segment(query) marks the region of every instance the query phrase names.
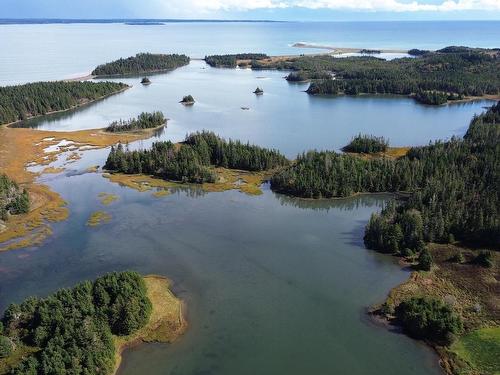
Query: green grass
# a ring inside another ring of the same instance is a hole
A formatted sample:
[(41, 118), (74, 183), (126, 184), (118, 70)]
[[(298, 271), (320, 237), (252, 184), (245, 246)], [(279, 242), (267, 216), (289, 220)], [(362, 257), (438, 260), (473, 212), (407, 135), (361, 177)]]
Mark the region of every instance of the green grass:
[(452, 345), (451, 350), (457, 354), (462, 359), (468, 362), (470, 365), (483, 374), (489, 374), (496, 375), (500, 374), (500, 327), (491, 327), (489, 328), (483, 328), (472, 332), (462, 337)]

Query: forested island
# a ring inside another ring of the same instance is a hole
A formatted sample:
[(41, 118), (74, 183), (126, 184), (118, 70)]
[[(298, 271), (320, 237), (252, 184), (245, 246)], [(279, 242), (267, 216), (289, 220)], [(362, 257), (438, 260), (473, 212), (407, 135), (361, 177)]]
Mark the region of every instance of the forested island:
[(240, 54), (215, 55), (205, 56), (205, 62), (209, 65), (213, 67), (223, 68), (236, 68), (240, 60), (251, 62), (251, 61), (258, 60), (266, 59), (269, 57), (265, 54), (259, 53), (244, 53)]
[[(126, 271), (110, 273), (91, 282), (85, 281), (72, 288), (60, 290), (45, 298), (30, 297), (20, 304), (11, 304), (4, 313), (0, 325), (0, 369), (2, 373), (25, 375), (50, 374), (94, 374), (109, 375), (115, 372), (118, 358), (123, 344), (134, 339), (137, 332), (146, 328), (153, 312), (159, 314), (157, 304), (179, 302), (173, 301), (169, 289), (152, 291), (166, 298), (166, 302), (152, 300), (150, 288), (158, 288), (166, 285), (140, 276), (137, 272)], [(148, 340), (148, 336), (139, 338)]]
[[(310, 95), (332, 95), (389, 94), (409, 96), (424, 104), (437, 105), (456, 100), (487, 95), (499, 96), (500, 92), (500, 52), (495, 49), (482, 49), (462, 47), (447, 47), (437, 51), (410, 50), (410, 54), (416, 57), (386, 60), (371, 56), (338, 58), (327, 54), (311, 56), (263, 59), (250, 59), (252, 69), (268, 69), (291, 70), (286, 80), (293, 81), (312, 81), (307, 91)], [(213, 62), (211, 66), (235, 67), (237, 59), (233, 58), (229, 64)], [(379, 52), (374, 50), (369, 53)]]
[(14, 86), (0, 87), (0, 125), (25, 120), (31, 118), (48, 114), (55, 112), (68, 110), (77, 107), (122, 91), (128, 88), (127, 84), (111, 82), (99, 82), (97, 83), (85, 81), (82, 82), (76, 81), (71, 82), (59, 81), (53, 82), (40, 82)]
[(121, 144), (112, 148), (105, 165), (105, 169), (128, 174), (142, 173), (156, 176), (165, 179), (177, 181), (194, 183), (215, 182), (217, 177), (213, 167), (219, 167), (249, 171), (261, 171), (273, 169), (288, 164), (288, 160), (276, 150), (272, 150), (232, 140), (227, 141), (211, 132), (204, 131), (188, 135), (183, 143), (176, 145), (169, 141), (154, 143), (150, 150), (128, 151)]
[(27, 213), (30, 208), (30, 201), (28, 192), (24, 189), (22, 189), (13, 181), (4, 174), (0, 174), (0, 222), (8, 220), (9, 215), (13, 215)]
[(165, 124), (167, 121), (162, 112), (156, 111), (158, 112), (148, 113), (144, 112), (140, 114), (137, 118), (126, 120), (121, 120), (112, 122), (109, 126), (105, 128), (105, 131), (110, 132), (126, 132), (157, 128)]
[(105, 76), (110, 76), (129, 75), (165, 71), (172, 70), (189, 64), (190, 59), (187, 55), (171, 54), (161, 54), (139, 53), (134, 56), (126, 58), (121, 58), (112, 62), (100, 65), (93, 70), (91, 74), (96, 77)]

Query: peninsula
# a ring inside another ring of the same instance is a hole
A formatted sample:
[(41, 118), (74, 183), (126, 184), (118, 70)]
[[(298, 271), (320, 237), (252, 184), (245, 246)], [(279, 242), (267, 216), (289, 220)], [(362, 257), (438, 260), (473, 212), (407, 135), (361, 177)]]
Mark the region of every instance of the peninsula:
[(3, 314), (0, 335), (0, 374), (21, 374), (45, 372), (62, 373), (75, 370), (76, 363), (84, 367), (87, 374), (114, 374), (119, 367), (122, 351), (128, 347), (144, 342), (171, 342), (183, 332), (186, 326), (182, 311), (182, 302), (171, 293), (168, 280), (159, 276), (150, 276), (142, 277), (134, 271), (106, 274), (92, 282), (83, 282), (70, 289), (63, 289), (45, 298), (29, 298), (19, 305), (11, 304)]

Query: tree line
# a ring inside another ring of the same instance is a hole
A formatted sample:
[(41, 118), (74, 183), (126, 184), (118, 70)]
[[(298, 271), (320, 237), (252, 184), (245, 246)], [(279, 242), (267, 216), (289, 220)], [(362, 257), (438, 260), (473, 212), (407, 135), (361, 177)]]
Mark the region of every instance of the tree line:
[(22, 189), (12, 180), (3, 174), (0, 174), (0, 220), (6, 221), (9, 215), (13, 215), (27, 213), (30, 208), (30, 201), (28, 192), (24, 189)]
[(13, 346), (22, 345), (38, 349), (31, 354), (24, 357), (11, 373), (17, 375), (58, 374), (111, 374), (115, 364), (115, 349), (112, 335), (123, 336), (132, 334), (147, 323), (152, 309), (151, 302), (148, 297), (145, 283), (141, 276), (134, 272), (114, 272), (99, 278), (93, 282), (83, 282), (70, 289), (62, 289), (46, 298), (30, 297), (20, 304), (11, 304), (5, 311), (1, 320), (3, 329), (0, 339), (7, 353), (12, 352)]
[(168, 70), (172, 70), (189, 64), (190, 59), (187, 55), (171, 54), (161, 54), (139, 53), (134, 56), (126, 58), (121, 58), (115, 61), (100, 65), (93, 70), (91, 74), (95, 76), (108, 76), (119, 75), (136, 74), (152, 72)]
[(108, 82), (99, 82), (97, 83), (85, 81), (81, 82), (71, 82), (57, 81), (55, 82), (39, 82), (13, 86), (0, 87), (0, 124), (10, 123), (53, 112), (67, 110), (79, 105), (116, 93), (124, 89), (129, 86), (122, 83)]
[(108, 132), (123, 132), (139, 130), (155, 128), (165, 124), (167, 120), (165, 118), (162, 112), (158, 111), (157, 112), (149, 113), (144, 112), (139, 115), (136, 119), (122, 120), (112, 122), (105, 130)]
[(474, 117), (463, 139), (454, 138), (447, 142), (437, 141), (428, 146), (411, 148), (405, 157), (394, 160), (386, 158), (368, 159), (327, 151), (312, 151), (299, 155), (295, 163), (275, 173), (271, 180), (271, 188), (276, 191), (307, 198), (318, 198), (343, 197), (362, 192), (408, 192), (408, 197), (399, 205), (390, 204), (379, 214), (374, 214), (366, 227), (365, 242), (368, 248), (391, 253), (396, 253), (407, 250), (420, 251), (424, 242), (452, 242), (456, 239), (488, 246), (497, 246), (500, 242), (500, 221), (499, 217), (500, 201), (498, 185), (500, 180), (500, 171), (497, 164), (500, 159), (500, 102), (481, 115)]
[(360, 134), (355, 136), (348, 145), (344, 146), (342, 150), (346, 152), (359, 153), (372, 153), (385, 152), (389, 146), (389, 142), (383, 137), (378, 137), (370, 135), (364, 135)]
[(209, 65), (213, 67), (236, 68), (237, 66), (238, 60), (260, 60), (268, 58), (267, 54), (257, 53), (243, 53), (239, 54), (235, 54), (217, 55), (205, 56), (205, 62)]
[(371, 56), (339, 58), (327, 55), (311, 56), (302, 56), (263, 64), (258, 61), (252, 61), (252, 69), (268, 69), (291, 70), (288, 79), (292, 81), (312, 80), (307, 92), (312, 95), (323, 94), (333, 95), (342, 94), (350, 95), (367, 94), (393, 94), (411, 96), (425, 104), (442, 104), (449, 100), (457, 100), (467, 96), (481, 96), (487, 94), (497, 95), (500, 91), (500, 58), (498, 54), (488, 53), (492, 50), (473, 49), (465, 47), (449, 47), (435, 52), (413, 50), (414, 58), (401, 58), (388, 61)]
[(277, 151), (237, 141), (223, 139), (211, 132), (204, 131), (188, 135), (183, 143), (176, 145), (169, 141), (163, 142), (155, 142), (149, 150), (143, 150), (129, 151), (120, 144), (112, 148), (105, 164), (105, 169), (129, 174), (144, 173), (171, 180), (194, 183), (215, 182), (217, 177), (212, 167), (220, 167), (253, 171), (261, 171), (271, 169), (288, 164), (288, 160)]

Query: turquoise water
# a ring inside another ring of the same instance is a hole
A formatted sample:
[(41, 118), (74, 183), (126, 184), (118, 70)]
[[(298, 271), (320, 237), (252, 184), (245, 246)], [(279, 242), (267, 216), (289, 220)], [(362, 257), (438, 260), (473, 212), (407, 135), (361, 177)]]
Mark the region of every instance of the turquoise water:
[[(87, 151), (61, 175), (42, 175), (39, 179), (63, 196), (71, 213), (67, 221), (53, 225), (54, 233), (42, 246), (0, 254), (0, 310), (31, 295), (43, 295), (114, 270), (134, 269), (144, 274), (163, 274), (173, 279), (174, 291), (186, 302), (189, 331), (174, 345), (145, 345), (125, 352), (121, 374), (228, 374), (342, 374), (365, 375), (378, 374), (411, 375), (438, 374), (437, 359), (428, 348), (402, 335), (377, 326), (366, 317), (366, 307), (383, 300), (389, 290), (406, 279), (409, 271), (401, 269), (395, 259), (365, 250), (362, 241), (364, 227), (370, 216), (392, 197), (380, 195), (328, 201), (306, 201), (275, 194), (264, 184), (262, 196), (248, 196), (236, 191), (209, 194), (193, 188), (175, 189), (170, 196), (158, 198), (112, 184), (99, 173), (86, 173), (87, 167), (104, 164), (108, 149)], [(207, 128), (221, 135), (276, 148), (291, 157), (310, 148), (339, 149), (359, 132), (387, 136), (393, 145), (418, 145), (463, 134), (473, 114), (481, 112), (487, 101), (438, 107), (423, 106), (405, 98), (377, 97), (311, 97), (303, 92), (307, 86), (285, 82), (283, 72), (213, 69), (196, 60), (187, 66), (167, 74), (151, 75), (153, 84), (144, 88), (136, 77), (121, 80), (134, 86), (130, 90), (79, 110), (30, 122), (39, 128), (63, 131), (103, 127), (113, 120), (135, 116), (143, 111), (162, 110), (170, 120), (165, 131), (153, 139), (132, 143), (130, 148), (147, 147), (156, 139), (181, 140), (186, 133)], [(141, 51), (186, 53), (197, 58), (210, 53), (260, 51), (275, 54), (297, 53), (290, 45), (298, 41), (345, 46), (389, 48), (439, 48), (453, 43), (492, 47), (499, 39), (498, 22), (480, 23), (397, 23), (169, 24), (161, 26), (93, 25), (0, 25), (0, 85), (86, 74), (97, 64)], [(112, 215), (111, 223), (93, 229), (84, 225), (92, 212), (104, 209)], [(104, 208), (97, 197), (100, 191), (119, 195), (118, 201)], [(188, 109), (177, 102), (186, 94), (192, 94), (198, 102)], [(256, 86), (262, 86), (266, 93), (259, 98), (252, 94)]]

